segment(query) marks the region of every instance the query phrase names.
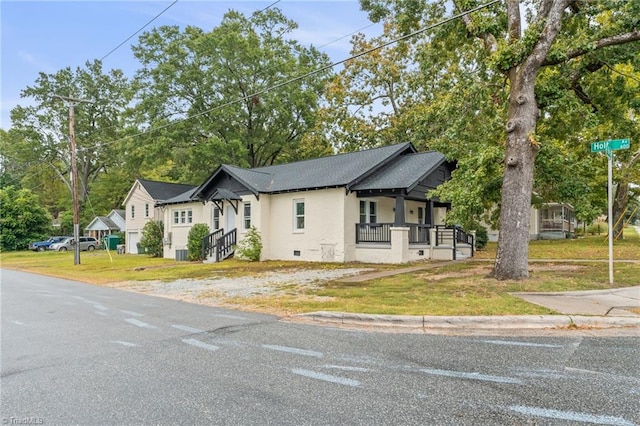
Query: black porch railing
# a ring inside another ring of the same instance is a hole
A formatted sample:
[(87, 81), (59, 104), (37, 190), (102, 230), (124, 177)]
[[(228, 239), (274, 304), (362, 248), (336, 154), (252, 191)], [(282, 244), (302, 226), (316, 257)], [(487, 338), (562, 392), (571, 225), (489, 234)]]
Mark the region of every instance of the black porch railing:
[[(473, 257), (475, 253), (474, 235), (463, 230), (461, 227), (455, 226), (411, 224), (403, 225), (409, 228), (409, 244), (431, 244), (431, 229), (435, 229), (435, 241), (432, 242), (436, 246), (445, 246), (452, 249), (453, 260), (456, 260), (458, 245), (462, 244), (471, 248), (471, 256)], [(356, 244), (361, 243), (391, 243), (391, 229), (394, 225), (390, 223), (356, 223)]]
[(431, 225), (419, 224), (408, 224), (409, 230), (409, 244), (430, 244), (430, 230), (432, 227)]
[(365, 242), (368, 243), (391, 243), (391, 235), (390, 228), (394, 225), (390, 223), (356, 223), (356, 244)]
[(237, 240), (237, 233), (235, 228), (228, 232), (217, 239), (216, 244), (216, 251), (215, 255), (216, 259), (216, 263), (227, 258), (234, 254), (234, 251)]
[[(391, 223), (356, 223), (356, 243), (391, 243), (391, 233), (390, 229), (395, 225)], [(404, 225), (409, 228), (409, 244), (430, 244), (430, 225), (410, 224)]]
[(215, 255), (216, 243), (219, 238), (224, 234), (224, 229), (219, 229), (203, 238), (202, 243), (202, 259), (207, 260)]
[(456, 260), (457, 256), (457, 244), (463, 244), (470, 245), (471, 249), (471, 256), (474, 257), (474, 237), (472, 234), (468, 233), (458, 226), (441, 226), (439, 225), (435, 227), (436, 229), (436, 237), (435, 246), (450, 245), (452, 249), (453, 260)]

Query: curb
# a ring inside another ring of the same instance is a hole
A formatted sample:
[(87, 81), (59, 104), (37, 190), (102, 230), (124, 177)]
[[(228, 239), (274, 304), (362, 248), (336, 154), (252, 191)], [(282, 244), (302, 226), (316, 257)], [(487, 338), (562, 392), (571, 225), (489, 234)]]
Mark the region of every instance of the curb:
[(320, 311), (310, 313), (294, 315), (298, 317), (323, 323), (382, 326), (387, 327), (399, 327), (429, 329), (538, 329), (583, 327), (606, 328), (631, 327), (640, 328), (640, 317), (613, 317), (591, 316), (553, 315), (497, 316), (415, 316), (393, 315), (359, 314), (337, 312)]

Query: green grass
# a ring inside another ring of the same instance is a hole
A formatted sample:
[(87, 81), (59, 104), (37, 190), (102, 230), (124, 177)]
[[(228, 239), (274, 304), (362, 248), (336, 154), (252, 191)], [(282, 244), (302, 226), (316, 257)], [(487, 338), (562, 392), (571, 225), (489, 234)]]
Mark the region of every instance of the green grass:
[[(543, 240), (531, 241), (529, 245), (529, 259), (568, 259), (601, 260), (608, 259), (608, 241), (605, 235), (598, 236), (588, 236), (574, 239), (552, 240)], [(640, 260), (640, 237), (632, 227), (627, 227), (624, 233), (625, 238), (614, 241), (613, 249), (615, 259)], [(485, 249), (477, 253), (477, 258), (494, 259), (496, 254), (497, 247), (497, 243), (490, 242)]]
[[(226, 299), (217, 303), (279, 314), (301, 313), (321, 310), (363, 313), (417, 315), (532, 315), (553, 314), (551, 310), (531, 304), (509, 294), (514, 291), (538, 292), (608, 289), (608, 262), (563, 262), (567, 259), (606, 260), (608, 255), (608, 244), (602, 236), (572, 240), (536, 241), (530, 242), (530, 259), (554, 259), (549, 262), (530, 262), (531, 279), (519, 281), (498, 281), (487, 277), (491, 270), (496, 247), (493, 243), (475, 257), (481, 261), (460, 262), (436, 267), (430, 269), (373, 280), (362, 283), (347, 283), (336, 281), (318, 283), (314, 286), (302, 286), (291, 284), (281, 286), (277, 295), (269, 295)], [(155, 280), (170, 281), (183, 278), (235, 277), (258, 274), (270, 271), (287, 271), (305, 269), (335, 269), (353, 267), (380, 270), (397, 269), (408, 265), (374, 265), (275, 261), (250, 262), (233, 259), (219, 263), (179, 262), (169, 259), (152, 258), (142, 255), (119, 255), (99, 251), (91, 253), (82, 252), (80, 265), (73, 265), (73, 253), (59, 253), (9, 252), (0, 254), (2, 267), (33, 272), (101, 285), (113, 285), (121, 282)], [(614, 254), (615, 259), (640, 260), (640, 237), (630, 227), (625, 233), (625, 241), (615, 241)], [(615, 267), (615, 287), (640, 285), (640, 262), (616, 262)], [(221, 295), (201, 294), (202, 299)]]

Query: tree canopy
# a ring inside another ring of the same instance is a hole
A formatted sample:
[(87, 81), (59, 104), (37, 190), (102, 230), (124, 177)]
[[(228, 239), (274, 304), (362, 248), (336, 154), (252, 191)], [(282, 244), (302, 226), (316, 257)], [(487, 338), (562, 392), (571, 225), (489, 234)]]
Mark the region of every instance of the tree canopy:
[(314, 74), (313, 79), (299, 77), (328, 65), (328, 57), (313, 47), (306, 47), (286, 37), (297, 26), (274, 7), (247, 17), (235, 11), (226, 13), (220, 25), (209, 32), (191, 26), (184, 28), (164, 26), (143, 34), (133, 50), (142, 67), (137, 74), (139, 122), (160, 130), (148, 133), (143, 150), (136, 151), (144, 160), (167, 165), (171, 176), (178, 180), (190, 182), (201, 181), (222, 162), (253, 167), (302, 158), (306, 155), (300, 151), (300, 140), (315, 124), (317, 110), (329, 70)]
[[(455, 219), (476, 217), (493, 204), (498, 206), (500, 238), (494, 273), (498, 279), (528, 277), (529, 211), (534, 193), (563, 202), (579, 201), (582, 218), (593, 217), (596, 207), (594, 192), (599, 192), (591, 165), (600, 161), (597, 157), (586, 159), (589, 141), (605, 139), (626, 133), (637, 134), (637, 93), (633, 77), (638, 75), (639, 3), (614, 0), (591, 2), (576, 0), (544, 0), (532, 2), (507, 1), (492, 3), (445, 25), (435, 25), (422, 37), (411, 40), (416, 46), (415, 65), (421, 72), (419, 99), (405, 114), (430, 145), (457, 159), (459, 167), (452, 180), (436, 192), (438, 196), (452, 200), (457, 209), (451, 216)], [(443, 21), (451, 12), (448, 1), (361, 0), (373, 20), (383, 20), (404, 33)], [(464, 12), (483, 5), (476, 0), (453, 0), (454, 12)], [(602, 95), (621, 107), (607, 113), (594, 107), (597, 98)], [(618, 79), (625, 68), (630, 81)], [(616, 90), (609, 90), (606, 85), (613, 79)], [(624, 130), (616, 125), (626, 121)]]

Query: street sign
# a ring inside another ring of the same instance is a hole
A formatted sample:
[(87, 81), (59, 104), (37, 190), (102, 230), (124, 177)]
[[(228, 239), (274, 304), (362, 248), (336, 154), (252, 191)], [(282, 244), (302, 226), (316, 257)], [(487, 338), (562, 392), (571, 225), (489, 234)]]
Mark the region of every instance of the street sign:
[(595, 142), (591, 143), (591, 152), (600, 152), (605, 151), (608, 158), (608, 188), (607, 192), (608, 204), (608, 239), (609, 245), (608, 249), (609, 265), (609, 283), (614, 284), (613, 255), (613, 175), (612, 171), (613, 167), (613, 159), (614, 155), (613, 151), (630, 148), (630, 139), (618, 139), (616, 140), (611, 140)]
[(591, 143), (591, 152), (611, 151), (613, 150), (628, 149), (630, 146), (630, 139), (618, 139), (616, 140), (612, 140), (595, 142)]

